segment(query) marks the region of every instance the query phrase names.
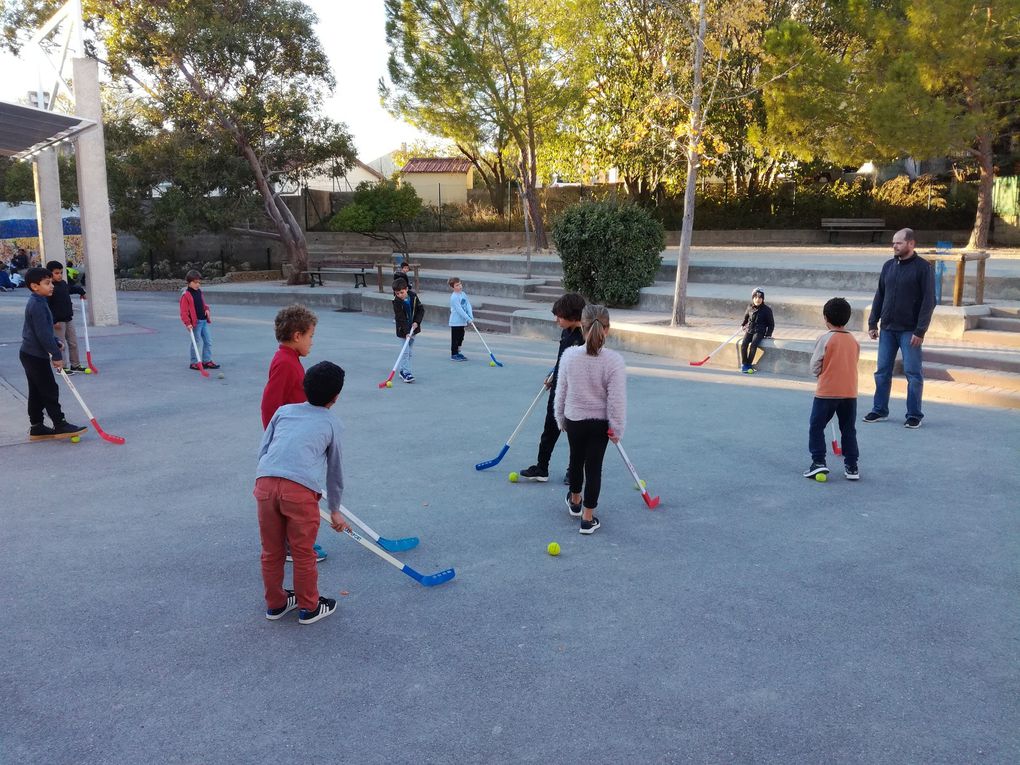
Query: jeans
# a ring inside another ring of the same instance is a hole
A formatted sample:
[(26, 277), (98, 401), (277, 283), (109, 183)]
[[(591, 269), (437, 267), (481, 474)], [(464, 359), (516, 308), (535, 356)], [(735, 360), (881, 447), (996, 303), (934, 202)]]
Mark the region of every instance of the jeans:
[(923, 387), (922, 364), (922, 346), (912, 347), (910, 341), (913, 335), (913, 331), (895, 331), (882, 329), (880, 333), (877, 366), (874, 376), (876, 388), (873, 403), (872, 412), (886, 418), (889, 413), (889, 403), (894, 364), (898, 350), (901, 353), (904, 373), (907, 379), (907, 401), (906, 416), (922, 419), (924, 415), (921, 410)]
[[(212, 361), (212, 343), (207, 321), (199, 319), (194, 329), (195, 342), (201, 347), (202, 357), (202, 363)], [(195, 356), (194, 346), (190, 342), (189, 337), (189, 352), (191, 363), (197, 363), (198, 359)]]
[(600, 493), (602, 468), (604, 456), (608, 443), (608, 421), (595, 419), (590, 420), (574, 421), (567, 419), (564, 424), (570, 447), (569, 469), (570, 491), (574, 493), (581, 493), (583, 484), (583, 506), (592, 510), (596, 509)]
[(855, 426), (857, 407), (857, 400), (853, 398), (836, 399), (814, 397), (809, 427), (809, 449), (813, 462), (825, 463), (827, 445), (825, 429), (835, 413), (838, 420), (841, 437), (841, 449), (846, 465), (857, 465), (859, 452)]
[(538, 468), (548, 474), (551, 457), (560, 434), (559, 427), (555, 415), (555, 388), (549, 392), (545, 422), (540, 440), (538, 455), (536, 464)]
[(278, 477), (262, 477), (257, 479), (253, 493), (257, 501), (259, 526), (262, 545), (261, 565), (267, 608), (274, 609), (286, 605), (287, 597), (283, 587), (287, 543), (293, 558), (293, 585), (300, 609), (313, 610), (318, 606), (319, 593), (317, 587), (317, 564), (314, 546), (320, 524), (319, 507), (320, 495), (303, 485)]
[[(412, 365), (413, 346), (415, 342), (414, 336), (411, 336), (411, 338), (407, 345), (406, 349), (400, 359), (398, 367), (398, 372), (410, 374), (413, 374)], [(401, 345), (403, 345), (405, 338), (400, 339)]]

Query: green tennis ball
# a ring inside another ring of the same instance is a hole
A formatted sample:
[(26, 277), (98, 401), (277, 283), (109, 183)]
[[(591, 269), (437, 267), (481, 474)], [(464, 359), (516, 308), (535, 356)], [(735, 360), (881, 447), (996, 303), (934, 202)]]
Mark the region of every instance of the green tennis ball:
[(490, 367), (494, 367), (496, 366), (495, 361), (490, 361), (489, 364)]
[(387, 381), (386, 386), (387, 388), (391, 388), (393, 387), (392, 382), (393, 381)]
[(81, 439), (80, 438), (79, 436), (74, 436), (70, 439), (72, 443), (79, 443)]
[(508, 477), (510, 482), (518, 482), (519, 476), (520, 475), (516, 472), (511, 472)]
[(92, 372), (91, 368), (86, 368), (84, 372), (86, 374), (92, 374)]
[(823, 473), (817, 473), (814, 477), (817, 482), (827, 482), (827, 474)]
[(644, 479), (640, 479), (640, 485), (636, 484), (635, 485), (635, 490), (641, 491), (646, 488), (646, 483)]
[(561, 550), (560, 545), (555, 541), (549, 543), (547, 547), (547, 551), (549, 555), (554, 556), (558, 556)]

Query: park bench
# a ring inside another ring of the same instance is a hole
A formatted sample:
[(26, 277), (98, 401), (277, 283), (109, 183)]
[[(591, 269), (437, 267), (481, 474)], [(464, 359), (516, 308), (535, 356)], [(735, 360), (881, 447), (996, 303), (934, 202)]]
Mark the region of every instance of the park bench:
[(354, 253), (332, 254), (323, 256), (314, 263), (310, 263), (308, 270), (303, 272), (309, 279), (309, 287), (324, 286), (324, 277), (332, 275), (352, 275), (354, 280), (354, 288), (367, 287), (366, 274), (372, 269), (379, 265), (390, 265), (390, 254), (376, 252), (358, 252)]
[[(387, 267), (387, 265), (379, 261), (375, 266), (377, 270), (378, 278), (378, 291), (381, 293), (385, 292), (384, 283), (391, 286), (393, 280), (396, 276), (388, 282), (384, 282), (384, 270), (396, 271), (392, 266)], [(415, 286), (416, 290), (420, 290), (420, 264), (416, 263), (410, 263), (408, 264), (414, 275), (413, 282)]]
[(862, 218), (858, 219), (846, 218), (822, 218), (821, 223), (821, 228), (829, 233), (829, 243), (834, 243), (834, 237), (841, 232), (862, 233), (871, 233), (871, 242), (876, 241), (876, 236), (880, 238), (882, 233), (886, 232), (884, 219)]
[(936, 270), (936, 295), (937, 303), (941, 303), (941, 283), (945, 265), (950, 263), (955, 264), (955, 274), (952, 305), (958, 307), (963, 305), (963, 295), (966, 267), (966, 262), (976, 262), (975, 305), (982, 305), (985, 283), (986, 262), (989, 257), (989, 253), (982, 251), (963, 251), (953, 252), (951, 242), (938, 242), (934, 251), (927, 252), (921, 256), (934, 265)]

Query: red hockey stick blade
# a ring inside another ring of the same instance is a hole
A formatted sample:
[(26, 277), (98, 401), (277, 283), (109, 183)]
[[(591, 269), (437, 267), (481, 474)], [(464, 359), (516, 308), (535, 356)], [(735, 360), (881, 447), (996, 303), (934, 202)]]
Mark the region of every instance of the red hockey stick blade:
[(709, 356), (700, 361), (690, 361), (689, 364), (693, 366), (701, 366), (708, 362), (711, 357)]
[(837, 441), (833, 439), (832, 443), (833, 453), (836, 456), (841, 456), (842, 453), (839, 445)]
[(91, 353), (87, 351), (86, 358), (88, 367), (94, 375), (99, 373), (98, 369), (94, 364), (91, 357)]
[(121, 437), (107, 433), (102, 429), (94, 418), (90, 420), (93, 427), (101, 438), (111, 443), (121, 445), (125, 443), (125, 439)]
[(642, 496), (645, 502), (649, 509), (655, 509), (660, 503), (660, 496), (653, 497), (652, 498), (646, 490), (642, 492)]

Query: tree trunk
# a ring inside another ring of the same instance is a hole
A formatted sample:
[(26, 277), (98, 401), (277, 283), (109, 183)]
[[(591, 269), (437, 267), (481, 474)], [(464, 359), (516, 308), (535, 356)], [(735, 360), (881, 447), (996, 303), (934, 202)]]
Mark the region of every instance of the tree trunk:
[(989, 236), (993, 213), (993, 193), (994, 177), (993, 154), (993, 139), (990, 133), (984, 133), (979, 138), (976, 154), (979, 162), (980, 171), (978, 193), (978, 202), (975, 222), (966, 249), (973, 250), (982, 250), (988, 248)]
[(700, 156), (698, 148), (702, 129), (702, 106), (704, 43), (707, 28), (706, 9), (707, 0), (700, 0), (698, 10), (699, 17), (698, 34), (694, 42), (694, 59), (691, 113), (687, 149), (687, 160), (688, 164), (684, 200), (684, 208), (674, 294), (673, 312), (671, 326), (684, 326), (686, 322), (686, 298), (694, 215), (696, 183)]

